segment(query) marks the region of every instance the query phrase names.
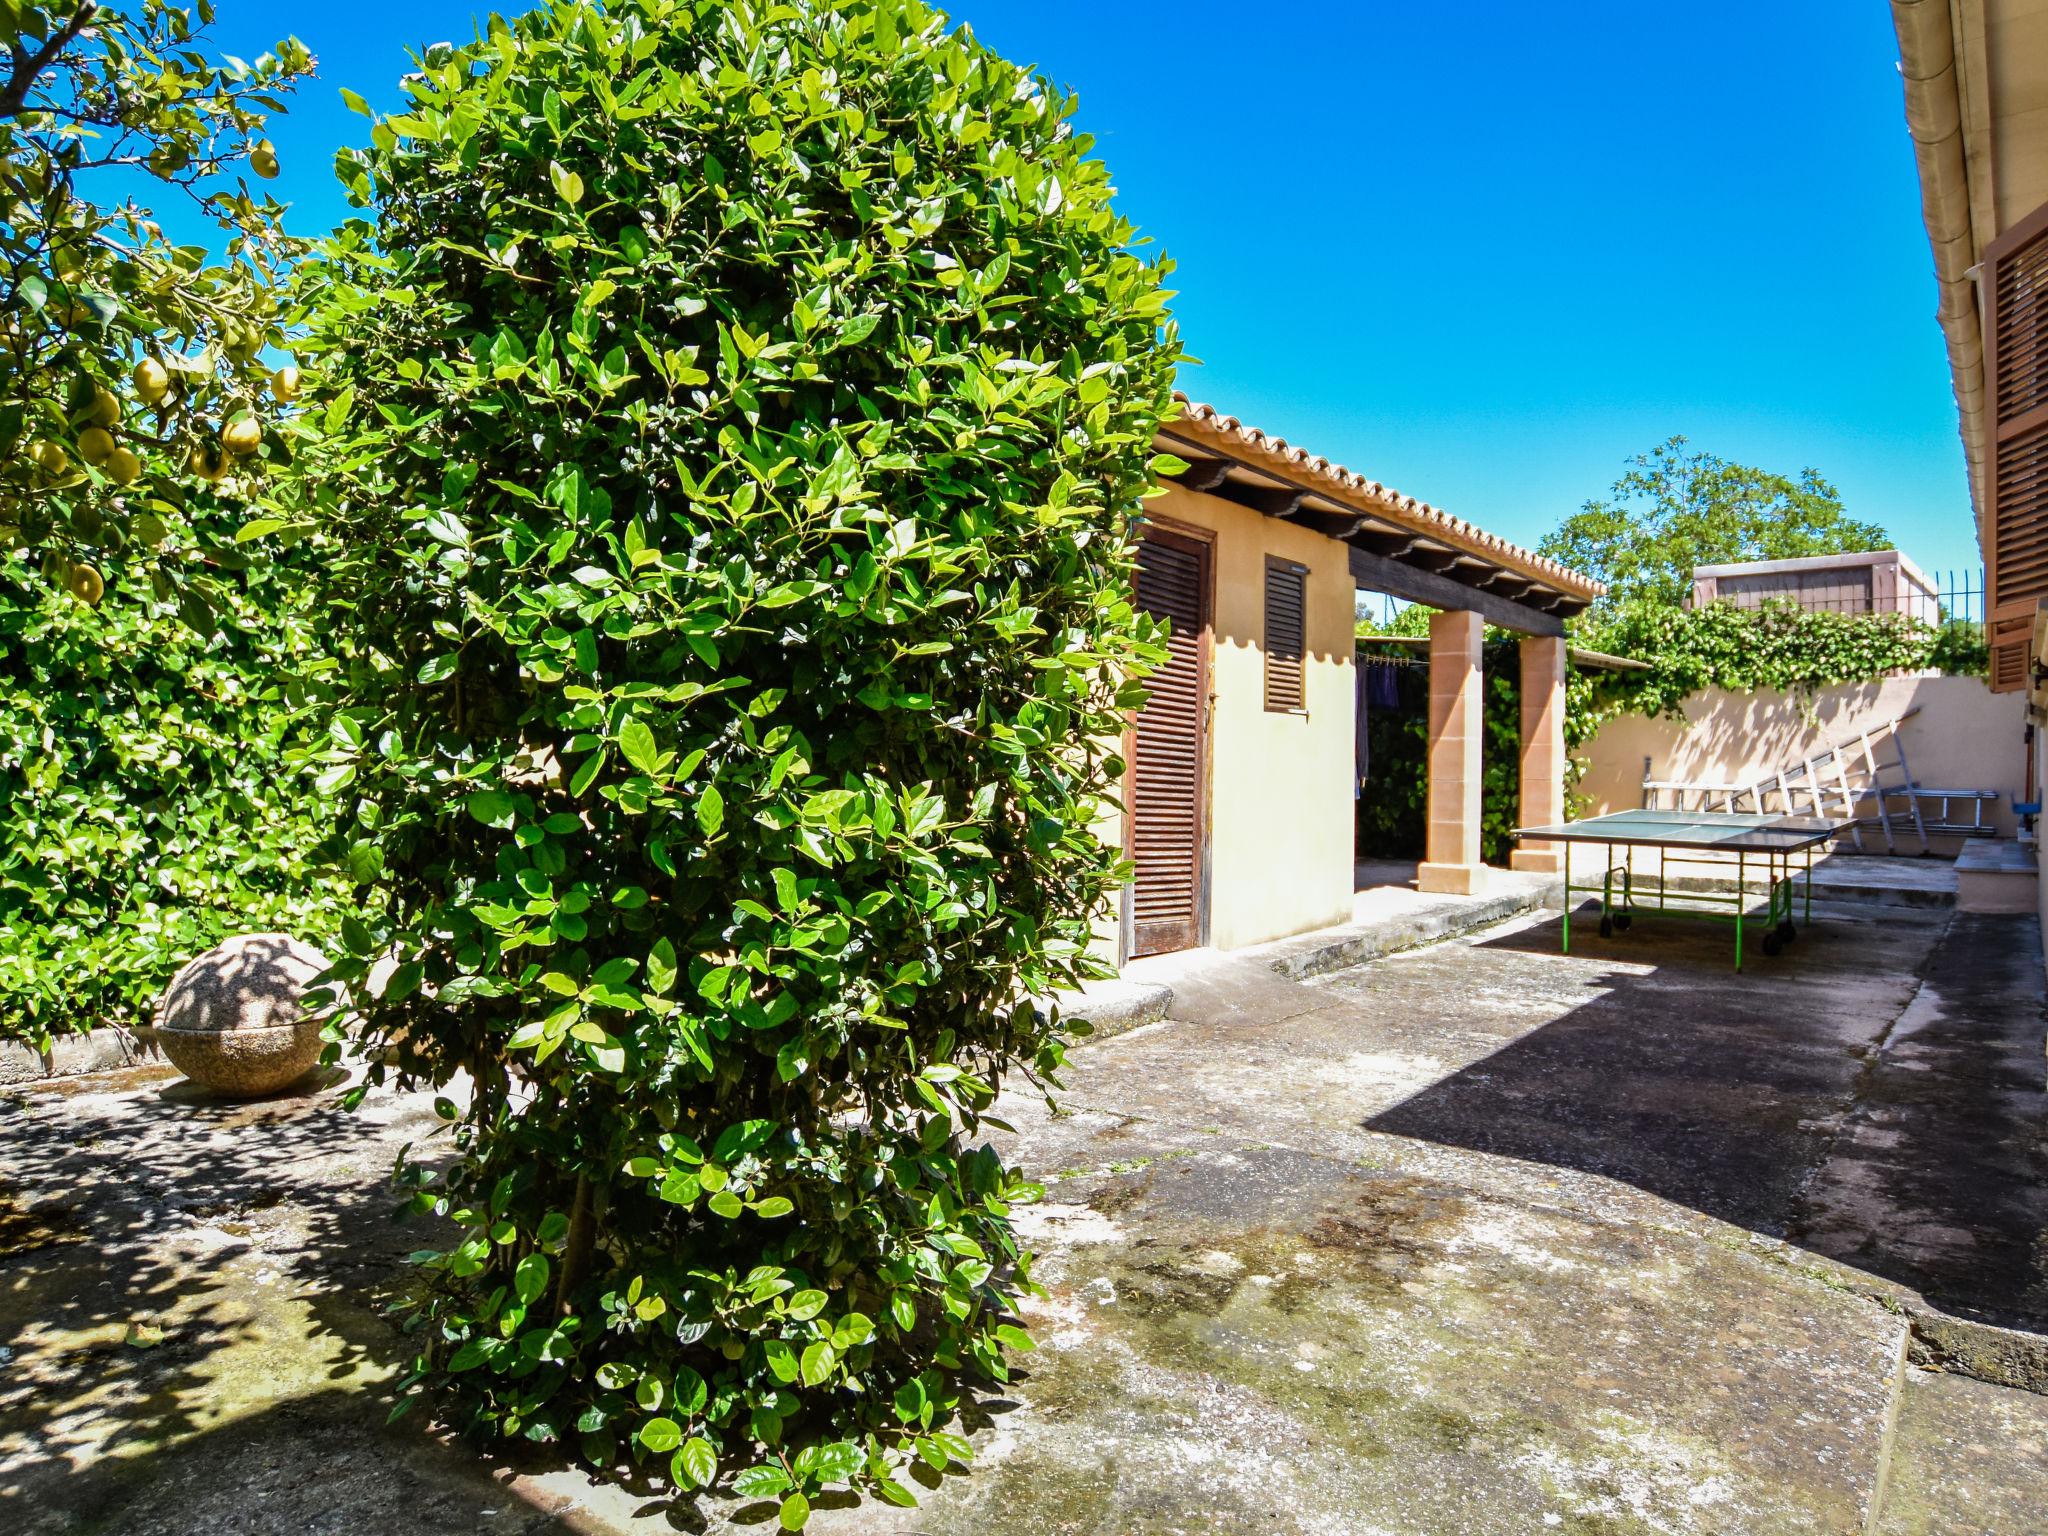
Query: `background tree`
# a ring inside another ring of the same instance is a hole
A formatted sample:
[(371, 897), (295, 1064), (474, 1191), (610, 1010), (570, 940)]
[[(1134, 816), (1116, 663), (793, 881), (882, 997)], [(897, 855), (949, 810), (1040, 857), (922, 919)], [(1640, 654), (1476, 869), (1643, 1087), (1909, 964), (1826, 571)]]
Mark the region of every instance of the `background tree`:
[[(298, 249), (280, 229), (281, 206), (249, 185), (279, 171), (263, 125), (314, 63), (304, 44), (289, 38), (252, 63), (205, 54), (203, 29), (212, 9), (150, 0), (128, 5), (61, 0), (46, 6), (0, 4), (0, 338), (0, 545), (89, 603), (99, 601), (109, 560), (145, 561), (154, 571), (160, 596), (181, 588), (189, 621), (210, 630), (209, 573), (244, 564), (233, 543), (238, 511), (268, 460), (286, 451), (260, 420), (274, 400), (296, 392), (296, 370), (274, 371), (264, 351), (287, 340), (274, 279)], [(181, 198), (211, 230), (213, 249), (172, 239), (147, 203), (151, 197)]]
[(1688, 450), (1685, 437), (1675, 437), (1636, 459), (1605, 500), (1592, 500), (1541, 541), (1539, 551), (1609, 585), (1603, 607), (1613, 609), (1638, 601), (1680, 606), (1691, 590), (1691, 571), (1697, 565), (1866, 551), (1890, 547), (1883, 528), (1848, 517), (1838, 491), (1811, 468), (1791, 478)]
[(315, 410), (327, 431), (307, 519), (330, 538), (331, 620), (347, 674), (326, 785), (352, 813), (356, 870), (370, 885), (341, 967), (373, 1044), (409, 1079), (474, 1085), (445, 1103), (460, 1158), (419, 1197), (460, 1224), (452, 1246), (425, 1262), (417, 1386), (452, 1386), (466, 1422), (496, 1435), (571, 1441), (600, 1469), (638, 1464), (688, 1491), (730, 1465), (796, 1529), (820, 1486), (851, 1482), (908, 1502), (892, 1471), (902, 1455), (944, 1466), (968, 1450), (947, 1428), (961, 1372), (1002, 1380), (1030, 1267), (1006, 1214), (1037, 1191), (978, 1137), (1005, 1074), (1056, 1070), (1064, 1033), (1026, 1001), (1104, 969), (1085, 952), (1124, 862), (1096, 833), (1148, 628), (1132, 610), (1129, 542), (1178, 353), (1162, 290), (1062, 94), (912, 0), (813, 0), (799, 4), (557, 1), (422, 58), (405, 107), (338, 165), (376, 222), (351, 226), (319, 270)]

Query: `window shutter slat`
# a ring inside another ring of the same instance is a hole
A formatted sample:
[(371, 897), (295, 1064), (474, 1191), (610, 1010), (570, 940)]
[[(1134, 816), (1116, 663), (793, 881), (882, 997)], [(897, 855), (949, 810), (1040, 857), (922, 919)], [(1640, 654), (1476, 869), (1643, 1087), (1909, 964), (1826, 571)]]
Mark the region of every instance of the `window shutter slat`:
[(1992, 645), (1990, 655), (1990, 686), (1993, 692), (2017, 691), (2026, 685), (2028, 641), (2025, 637)]
[(1988, 617), (1992, 631), (1991, 688), (2011, 692), (2025, 686), (2028, 639), (2015, 631), (2016, 621), (2031, 622), (2032, 608), (2048, 591), (2048, 207), (2043, 207), (1998, 238), (1985, 250), (1986, 374), (1992, 409), (1987, 519)]
[(1299, 712), (1305, 708), (1305, 646), (1306, 572), (1291, 562), (1268, 559), (1265, 572), (1264, 651), (1265, 708), (1269, 711)]

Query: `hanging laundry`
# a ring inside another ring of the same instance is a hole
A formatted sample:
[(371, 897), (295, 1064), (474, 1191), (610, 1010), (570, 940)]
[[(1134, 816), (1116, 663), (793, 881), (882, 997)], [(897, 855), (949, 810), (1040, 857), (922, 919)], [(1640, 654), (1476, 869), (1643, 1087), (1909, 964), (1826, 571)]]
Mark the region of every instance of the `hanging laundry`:
[(1385, 661), (1375, 661), (1369, 668), (1370, 680), (1368, 686), (1371, 705), (1377, 709), (1398, 710), (1400, 706), (1399, 673), (1401, 669), (1397, 664)]
[(1369, 695), (1371, 691), (1369, 680), (1375, 669), (1372, 665), (1355, 665), (1354, 670), (1355, 696), (1354, 726), (1355, 730), (1354, 749), (1355, 759), (1354, 786), (1354, 799), (1360, 798), (1369, 776), (1370, 762), (1369, 727)]

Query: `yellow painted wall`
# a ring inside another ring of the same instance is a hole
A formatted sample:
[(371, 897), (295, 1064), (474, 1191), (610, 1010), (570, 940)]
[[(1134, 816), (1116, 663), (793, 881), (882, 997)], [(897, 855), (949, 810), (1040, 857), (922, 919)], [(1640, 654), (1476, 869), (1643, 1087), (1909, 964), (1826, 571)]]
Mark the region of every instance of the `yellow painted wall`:
[[(1149, 519), (1214, 532), (1215, 613), (1211, 677), (1209, 935), (1214, 948), (1236, 948), (1350, 921), (1353, 890), (1353, 585), (1344, 544), (1214, 497), (1173, 487), (1146, 503)], [(1269, 713), (1264, 706), (1263, 617), (1266, 556), (1290, 559), (1308, 568), (1304, 714)]]

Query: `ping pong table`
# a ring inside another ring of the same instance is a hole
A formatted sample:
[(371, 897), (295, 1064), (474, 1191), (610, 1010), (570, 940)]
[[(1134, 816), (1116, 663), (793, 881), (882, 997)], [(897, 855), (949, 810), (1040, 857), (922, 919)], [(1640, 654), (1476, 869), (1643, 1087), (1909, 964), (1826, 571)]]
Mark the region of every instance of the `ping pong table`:
[[(1630, 810), (1554, 826), (1517, 828), (1512, 835), (1521, 840), (1562, 844), (1565, 888), (1562, 952), (1569, 953), (1574, 895), (1598, 895), (1600, 936), (1628, 930), (1639, 911), (1733, 922), (1736, 970), (1742, 970), (1745, 928), (1763, 927), (1762, 949), (1775, 956), (1798, 935), (1793, 913), (1796, 898), (1804, 897), (1800, 921), (1811, 921), (1813, 850), (1841, 831), (1845, 824), (1814, 816)], [(1734, 891), (1673, 887), (1665, 871), (1674, 864), (1687, 869), (1710, 867), (1723, 879), (1734, 875)], [(1573, 884), (1572, 848), (1581, 843), (1603, 847), (1605, 867), (1597, 884)], [(1660, 853), (1654, 881), (1642, 878), (1625, 850), (1656, 847)], [(1762, 896), (1763, 912), (1751, 910)], [(1803, 868), (1803, 893), (1796, 885)]]

